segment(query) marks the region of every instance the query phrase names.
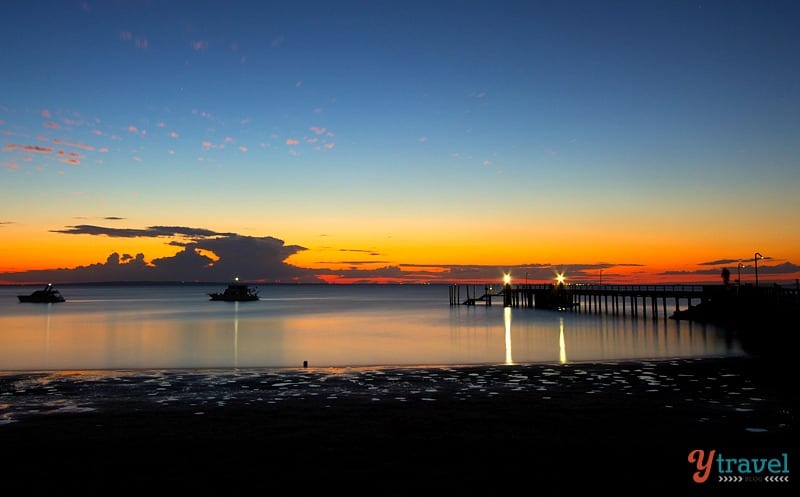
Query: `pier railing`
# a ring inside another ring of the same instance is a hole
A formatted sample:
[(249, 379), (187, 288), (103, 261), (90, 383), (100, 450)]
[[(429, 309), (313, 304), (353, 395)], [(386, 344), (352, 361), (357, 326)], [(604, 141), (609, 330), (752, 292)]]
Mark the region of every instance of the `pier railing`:
[(710, 300), (733, 297), (763, 302), (782, 307), (800, 307), (800, 287), (765, 286), (761, 287), (744, 286), (684, 284), (656, 285), (560, 284), (480, 285), (455, 284), (450, 286), (450, 305), (493, 305), (494, 300), (500, 299), (504, 306), (567, 310), (579, 312), (639, 317), (668, 318), (674, 314)]

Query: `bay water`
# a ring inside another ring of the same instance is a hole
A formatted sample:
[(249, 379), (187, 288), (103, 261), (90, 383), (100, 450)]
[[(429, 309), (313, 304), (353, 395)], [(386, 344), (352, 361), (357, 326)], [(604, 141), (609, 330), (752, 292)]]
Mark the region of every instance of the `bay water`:
[(260, 300), (249, 302), (210, 301), (208, 293), (223, 291), (226, 285), (183, 284), (163, 285), (57, 285), (67, 302), (50, 304), (20, 303), (17, 298), (42, 286), (0, 286), (0, 371), (59, 371), (82, 370), (275, 368), (318, 367), (441, 366), (589, 362), (735, 356), (745, 355), (738, 341), (725, 330), (712, 325), (648, 317), (616, 316), (583, 312), (502, 307), (502, 302), (489, 306), (449, 305), (448, 285), (257, 285)]

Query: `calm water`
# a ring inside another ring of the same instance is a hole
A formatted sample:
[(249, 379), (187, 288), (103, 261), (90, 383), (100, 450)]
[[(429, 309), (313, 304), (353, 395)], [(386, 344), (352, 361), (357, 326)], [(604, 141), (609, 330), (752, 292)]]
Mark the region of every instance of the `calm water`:
[(225, 285), (127, 286), (59, 286), (67, 302), (54, 304), (19, 303), (15, 295), (33, 292), (37, 287), (0, 287), (0, 370), (168, 369), (180, 368), (299, 367), (307, 360), (310, 367), (409, 365), (447, 365), (566, 362), (743, 355), (740, 345), (715, 326), (661, 319), (618, 317), (570, 312), (504, 308), (499, 301), (490, 307), (449, 306), (448, 286), (259, 286), (260, 301), (234, 303), (209, 301), (207, 293), (223, 290)]

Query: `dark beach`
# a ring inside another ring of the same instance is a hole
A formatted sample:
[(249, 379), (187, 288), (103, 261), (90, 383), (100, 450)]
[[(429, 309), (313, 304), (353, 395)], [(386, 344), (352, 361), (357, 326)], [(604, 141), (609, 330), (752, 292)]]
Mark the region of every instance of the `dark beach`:
[(4, 484), (37, 491), (117, 492), (122, 491), (249, 491), (256, 495), (496, 495), (514, 490), (523, 494), (552, 495), (586, 488), (620, 494), (701, 495), (788, 493), (791, 483), (692, 483), (688, 454), (695, 449), (715, 450), (749, 458), (786, 452), (794, 467), (794, 391), (782, 367), (764, 359), (743, 357), (625, 362), (442, 367), (302, 369), (187, 370), (12, 373), (0, 374), (0, 448)]

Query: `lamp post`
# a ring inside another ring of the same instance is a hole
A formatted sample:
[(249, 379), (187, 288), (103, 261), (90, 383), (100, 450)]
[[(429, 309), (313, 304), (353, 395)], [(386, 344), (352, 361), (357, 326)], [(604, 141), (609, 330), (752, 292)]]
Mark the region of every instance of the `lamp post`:
[(754, 255), (754, 259), (755, 281), (755, 285), (757, 289), (758, 287), (758, 260), (764, 258), (764, 256), (758, 252), (757, 251)]
[(738, 271), (737, 288), (740, 286), (741, 282), (741, 271), (744, 266), (744, 264), (740, 261), (738, 264)]

